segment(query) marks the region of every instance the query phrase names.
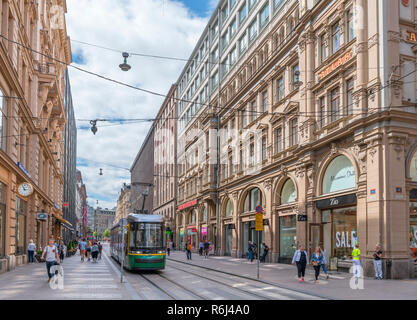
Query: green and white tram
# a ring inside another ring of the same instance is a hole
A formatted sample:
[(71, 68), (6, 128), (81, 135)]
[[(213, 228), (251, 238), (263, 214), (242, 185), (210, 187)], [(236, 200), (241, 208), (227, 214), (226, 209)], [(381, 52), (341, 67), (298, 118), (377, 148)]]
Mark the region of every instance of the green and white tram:
[(130, 213), (128, 217), (120, 220), (111, 230), (111, 245), (110, 243), (111, 256), (120, 263), (123, 261), (125, 268), (129, 270), (157, 270), (164, 269), (166, 261), (164, 220), (162, 216), (158, 215), (140, 214), (136, 214)]

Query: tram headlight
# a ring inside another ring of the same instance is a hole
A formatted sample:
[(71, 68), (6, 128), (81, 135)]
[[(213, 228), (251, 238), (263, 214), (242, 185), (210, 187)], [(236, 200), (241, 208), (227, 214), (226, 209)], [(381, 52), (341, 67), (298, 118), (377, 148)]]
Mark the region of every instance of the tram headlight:
[(165, 251), (161, 250), (157, 252), (160, 254), (163, 254), (164, 252)]
[(136, 254), (143, 254), (143, 251), (136, 251)]

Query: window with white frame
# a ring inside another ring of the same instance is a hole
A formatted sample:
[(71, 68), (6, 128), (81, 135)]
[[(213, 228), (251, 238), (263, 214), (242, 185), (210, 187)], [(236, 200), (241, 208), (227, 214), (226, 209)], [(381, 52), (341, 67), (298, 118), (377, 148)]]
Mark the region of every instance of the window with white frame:
[(268, 22), (269, 20), (269, 3), (268, 3), (261, 9), (260, 14), (260, 23), (262, 29)]
[(354, 81), (353, 79), (349, 79), (346, 83), (346, 113), (348, 116), (353, 114), (353, 97), (354, 85)]
[(282, 129), (283, 128), (279, 127), (275, 129), (275, 153), (277, 154), (281, 152), (282, 150)]
[(339, 22), (336, 23), (332, 25), (332, 52), (333, 54), (337, 52), (340, 49), (341, 45), (341, 32), (339, 24)]
[(355, 35), (354, 34), (354, 15), (353, 8), (350, 8), (347, 12), (347, 42), (349, 42), (354, 39)]
[(256, 37), (257, 33), (257, 20), (255, 19), (251, 24), (249, 28), (249, 40), (251, 41)]
[(247, 10), (246, 1), (239, 11), (239, 23), (242, 24), (246, 18), (247, 16)]
[(244, 52), (247, 48), (247, 36), (246, 31), (243, 36), (239, 39), (239, 47), (240, 53)]
[(237, 59), (236, 50), (236, 46), (231, 50), (230, 55), (230, 64), (233, 65), (235, 64)]
[(230, 25), (230, 38), (232, 38), (235, 34), (237, 29), (237, 25), (236, 18), (235, 18)]
[(277, 85), (276, 83), (277, 88), (276, 99), (277, 97), (277, 102), (281, 101), (284, 97), (284, 81), (283, 77), (281, 77), (277, 79)]
[(333, 122), (339, 119), (340, 115), (340, 92), (339, 87), (337, 87), (330, 92), (330, 96), (331, 102), (330, 100), (331, 106), (330, 104), (331, 110), (331, 122)]
[(327, 44), (326, 38), (327, 36), (328, 35), (324, 34), (320, 36), (320, 46), (321, 62), (325, 61), (328, 55)]

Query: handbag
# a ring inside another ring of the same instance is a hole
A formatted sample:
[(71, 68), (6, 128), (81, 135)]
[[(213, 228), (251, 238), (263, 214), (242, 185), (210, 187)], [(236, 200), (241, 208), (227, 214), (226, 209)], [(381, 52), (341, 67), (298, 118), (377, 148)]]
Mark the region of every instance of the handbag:
[(314, 266), (318, 266), (319, 264), (319, 262), (317, 261), (312, 261), (312, 265)]

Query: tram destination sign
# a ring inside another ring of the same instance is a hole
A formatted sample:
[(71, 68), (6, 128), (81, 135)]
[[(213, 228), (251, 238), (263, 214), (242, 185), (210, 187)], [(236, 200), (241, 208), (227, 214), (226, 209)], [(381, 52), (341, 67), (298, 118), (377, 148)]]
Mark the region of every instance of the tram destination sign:
[(323, 209), (341, 206), (346, 205), (356, 204), (357, 201), (356, 194), (350, 194), (348, 195), (340, 196), (316, 201), (316, 208), (319, 209)]

